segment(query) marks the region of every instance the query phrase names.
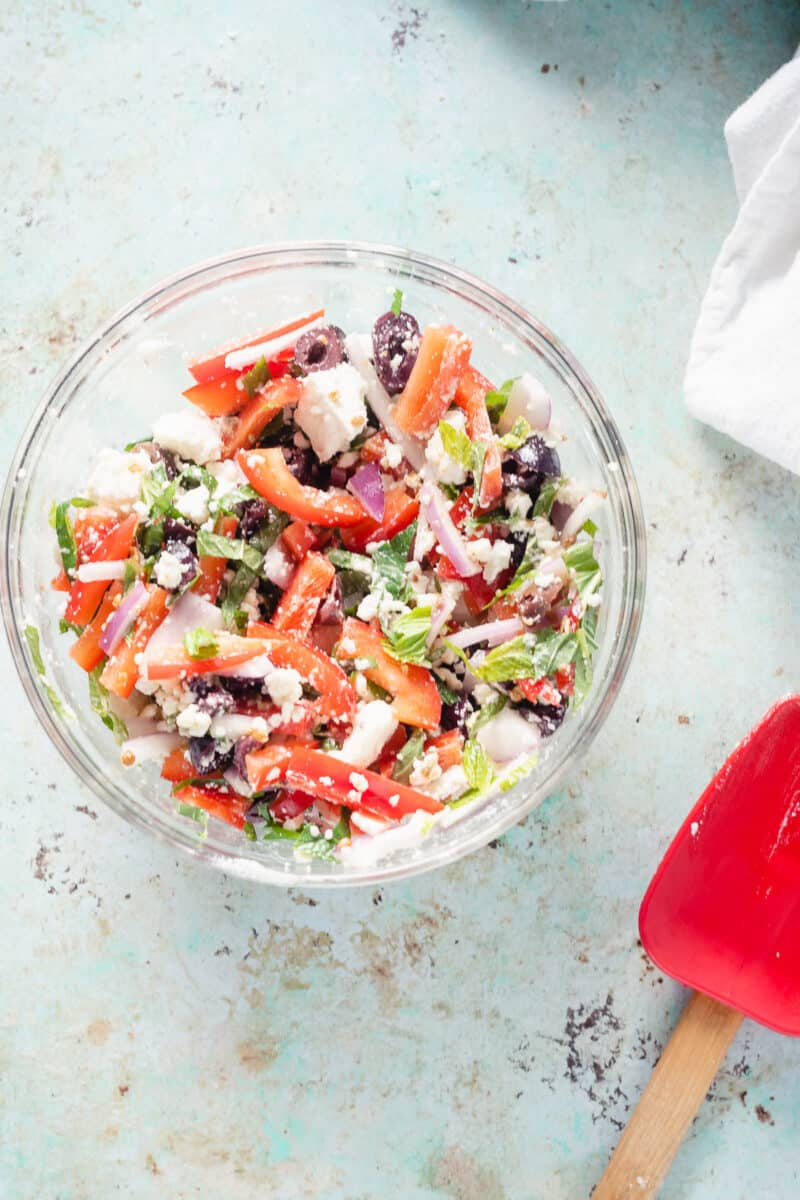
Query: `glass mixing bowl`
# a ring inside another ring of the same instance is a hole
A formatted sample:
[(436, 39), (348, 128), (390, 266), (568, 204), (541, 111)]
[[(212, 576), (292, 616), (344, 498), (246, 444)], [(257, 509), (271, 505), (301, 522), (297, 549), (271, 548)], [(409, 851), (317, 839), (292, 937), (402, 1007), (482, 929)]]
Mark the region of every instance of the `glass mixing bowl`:
[[(165, 282), (123, 310), (85, 344), (51, 385), (31, 420), (12, 464), (2, 502), (4, 568), (0, 595), (7, 634), (22, 683), (43, 728), (81, 780), (117, 814), (203, 862), (247, 878), (281, 885), (328, 886), (365, 884), (408, 875), (453, 862), (503, 833), (551, 793), (565, 770), (577, 761), (598, 733), (621, 687), (637, 639), (645, 585), (645, 526), (632, 466), (614, 421), (590, 379), (549, 330), (505, 295), (459, 269), (401, 249), (357, 243), (301, 243), (245, 250), (190, 269)], [(388, 308), (397, 286), (421, 324), (446, 321), (463, 329), (473, 341), (475, 363), (496, 382), (529, 368), (553, 395), (555, 424), (569, 437), (562, 454), (566, 472), (589, 487), (604, 487), (609, 496), (598, 517), (605, 581), (594, 682), (587, 700), (542, 747), (538, 768), (507, 793), (465, 807), (459, 821), (369, 868), (320, 860), (298, 861), (288, 844), (252, 842), (212, 819), (206, 840), (199, 839), (197, 824), (178, 815), (154, 764), (128, 771), (120, 765), (118, 744), (89, 708), (86, 677), (67, 654), (73, 638), (59, 634), (58, 617), (63, 600), (47, 586), (56, 569), (48, 515), (53, 499), (79, 494), (93, 456), (104, 445), (119, 447), (147, 435), (158, 412), (180, 408), (188, 380), (184, 358), (323, 304), (331, 319), (349, 331), (369, 330), (376, 315)], [(23, 632), (28, 621), (38, 625), (48, 682), (68, 711), (54, 704), (37, 670)]]

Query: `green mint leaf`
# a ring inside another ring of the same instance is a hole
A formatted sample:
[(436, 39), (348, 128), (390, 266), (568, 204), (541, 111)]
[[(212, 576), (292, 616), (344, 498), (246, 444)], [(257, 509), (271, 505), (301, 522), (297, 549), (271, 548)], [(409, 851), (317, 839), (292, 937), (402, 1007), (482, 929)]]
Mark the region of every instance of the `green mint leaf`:
[(83, 497), (72, 497), (70, 502), (73, 507), (82, 508), (87, 508), (94, 507), (96, 501)]
[(530, 438), (532, 431), (531, 427), (527, 420), (523, 417), (518, 417), (515, 421), (510, 431), (499, 439), (499, 443), (504, 449), (511, 450), (516, 450), (521, 446)]
[(584, 602), (602, 585), (602, 572), (598, 563), (594, 556), (594, 546), (591, 540), (577, 542), (563, 552), (563, 559), (566, 565), (574, 572), (575, 582), (580, 598)]
[(178, 479), (179, 484), (183, 486), (187, 482), (204, 485), (212, 496), (217, 487), (217, 480), (204, 466), (196, 464), (191, 464), (182, 470)]
[(473, 470), (474, 455), (473, 444), (469, 437), (458, 427), (445, 420), (439, 420), (438, 428), (444, 449), (448, 456), (468, 471)]
[(484, 682), (511, 682), (521, 679), (540, 679), (573, 662), (580, 648), (576, 633), (559, 633), (553, 630), (543, 630), (538, 635), (523, 634), (489, 652), (475, 672)]
[(151, 443), (153, 440), (152, 435), (130, 442), (123, 448), (126, 453), (131, 452), (138, 446)]
[[(242, 601), (257, 577), (257, 570), (252, 569), (244, 560), (237, 570), (229, 586), (221, 607), (223, 619), (228, 629), (237, 629), (236, 614), (240, 609)], [(288, 523), (289, 519), (287, 515), (271, 508), (269, 518), (249, 540), (249, 547), (257, 551), (262, 561), (268, 549), (272, 546)]]
[(202, 627), (185, 632), (183, 640), (187, 654), (193, 659), (198, 660), (213, 658), (218, 650), (218, 641), (216, 635), (207, 629)]
[(471, 788), (479, 795), (489, 788), (494, 778), (494, 772), (490, 761), (483, 747), (477, 740), (469, 739), (465, 744), (463, 752), (462, 763), (463, 769)]
[(180, 514), (174, 506), (173, 502), (178, 485), (178, 478), (169, 482), (163, 463), (159, 463), (143, 479), (140, 493), (142, 502), (147, 505), (152, 519), (168, 516), (180, 518)]
[[(257, 391), (270, 381), (272, 377), (266, 359), (262, 356), (247, 373), (242, 376), (242, 384), (249, 398), (252, 399)], [(235, 382), (232, 386), (236, 386)]]
[(540, 516), (549, 517), (551, 511), (557, 495), (566, 482), (564, 478), (558, 478), (547, 479), (543, 485), (534, 505), (533, 512), (534, 517)]
[(238, 506), (253, 500), (263, 499), (248, 483), (214, 498), (211, 506), (214, 511), (228, 515), (233, 515)]
[[(544, 556), (534, 536), (529, 536), (523, 557), (511, 581), (498, 595), (503, 596), (515, 592), (535, 573), (539, 563)], [(491, 604), (498, 597), (493, 597)]]
[(425, 735), (421, 730), (416, 730), (399, 751), (393, 771), (393, 779), (399, 782), (406, 782), (412, 770), (414, 762), (422, 755), (425, 741)]
[(393, 300), (391, 306), (391, 311), (395, 316), (399, 316), (402, 310), (403, 296), (403, 292), (400, 288), (394, 290)]
[(242, 828), (242, 831), (247, 839), (251, 841), (256, 841), (256, 832), (254, 826), (250, 821), (245, 821)]
[(328, 552), (327, 556), (330, 562), (338, 569), (353, 571), (369, 577), (372, 570), (372, 561), (368, 556), (340, 549), (334, 548)]
[[(201, 828), (198, 835), (203, 839), (207, 838), (208, 826), (208, 813), (199, 807), (181, 802), (177, 804), (177, 810), (179, 814), (192, 820), (199, 824)], [(178, 789), (174, 788), (173, 792)]]
[(431, 629), (433, 609), (431, 605), (418, 607), (395, 618), (385, 637), (385, 648), (390, 655), (399, 661), (420, 665), (431, 665), (428, 653), (427, 639)]
[(499, 786), (501, 792), (507, 792), (512, 788), (534, 768), (538, 762), (538, 754), (533, 754), (526, 757), (521, 763), (514, 767), (505, 774), (500, 781)]
[(254, 572), (259, 570), (263, 562), (264, 555), (253, 544), (242, 539), (228, 537), (200, 529), (197, 535), (197, 551), (199, 555), (211, 556), (236, 561), (242, 562)]
[(487, 392), (485, 398), (485, 403), (491, 420), (495, 425), (502, 415), (507, 405), (510, 393), (516, 378), (505, 381), (498, 389)]
[(132, 559), (126, 559), (124, 567), (124, 572), (122, 582), (123, 594), (127, 594), (130, 589), (138, 578), (138, 569), (136, 561)]
[(73, 527), (68, 514), (71, 501), (64, 501), (56, 505), (54, 517), (55, 527), (63, 568), (67, 575), (71, 577), (77, 566), (77, 547)]
[(458, 698), (458, 694), (448, 685), (433, 671), (433, 677), (440, 695), (443, 704), (448, 705), (454, 704)]
[(412, 591), (405, 570), (410, 550), (418, 524), (414, 521), (391, 540), (382, 542), (372, 552), (372, 564), (373, 568), (372, 583), (373, 588), (378, 587), (381, 581), (391, 596), (398, 600), (405, 602), (410, 598)]
[(507, 697), (498, 692), (467, 720), (467, 727), (471, 737), (475, 737), (478, 731), (507, 706)]
[(108, 691), (99, 680), (105, 665), (101, 662), (88, 676), (88, 681), (90, 704), (92, 710), (111, 731), (120, 742), (127, 738), (127, 729), (124, 722), (111, 708), (110, 696)]
[(79, 626), (71, 623), (65, 619), (60, 617), (59, 622), (59, 629), (61, 633), (72, 632), (79, 636), (81, 635), (83, 629)]

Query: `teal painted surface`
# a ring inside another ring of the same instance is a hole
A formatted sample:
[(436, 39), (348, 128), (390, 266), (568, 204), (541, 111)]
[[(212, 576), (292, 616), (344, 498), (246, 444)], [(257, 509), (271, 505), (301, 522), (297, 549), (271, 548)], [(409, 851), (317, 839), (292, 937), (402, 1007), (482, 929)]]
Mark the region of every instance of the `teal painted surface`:
[[(735, 209), (721, 131), (725, 115), (794, 50), (800, 22), (790, 3), (449, 3), (230, 4), (107, 3), (6, 5), (2, 14), (3, 162), (2, 462), (5, 467), (31, 406), (63, 357), (115, 308), (175, 269), (235, 246), (288, 238), (356, 237), (401, 243), (456, 261), (515, 295), (563, 336), (605, 392), (629, 444), (642, 486), (650, 533), (650, 593), (637, 662), (605, 734), (559, 796), (495, 846), (446, 871), (379, 891), (327, 896), (259, 890), (185, 863), (120, 823), (68, 777), (29, 715), (5, 651), (3, 838), (0, 1193), (14, 1200), (180, 1197), (460, 1200), (569, 1200), (589, 1194), (684, 999), (646, 963), (636, 943), (637, 902), (676, 824), (728, 749), (775, 697), (800, 685), (797, 639), (798, 481), (687, 419), (679, 390), (690, 332), (708, 271)], [(800, 1047), (750, 1025), (741, 1032), (663, 1192), (669, 1200), (797, 1196)]]

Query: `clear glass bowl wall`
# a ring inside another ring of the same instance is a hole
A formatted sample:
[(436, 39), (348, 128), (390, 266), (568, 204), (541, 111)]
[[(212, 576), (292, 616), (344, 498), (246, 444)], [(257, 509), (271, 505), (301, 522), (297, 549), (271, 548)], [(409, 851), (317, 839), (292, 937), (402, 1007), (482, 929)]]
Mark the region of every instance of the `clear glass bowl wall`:
[[(564, 769), (583, 753), (598, 732), (621, 686), (637, 636), (645, 581), (644, 524), (634, 475), (616, 426), (591, 381), (553, 334), (508, 298), (458, 269), (409, 252), (370, 245), (317, 243), (250, 250), (187, 270), (124, 310), (84, 346), (54, 382), (32, 418), (9, 473), (3, 503), (4, 566), (1, 599), (9, 641), (22, 682), (44, 730), (82, 781), (116, 813), (200, 860), (251, 879), (286, 885), (346, 885), (372, 883), (450, 863), (496, 837), (553, 791)], [(598, 518), (605, 580), (593, 688), (587, 700), (542, 747), (539, 768), (508, 793), (471, 806), (458, 823), (368, 869), (319, 860), (298, 861), (286, 843), (251, 843), (219, 822), (210, 821), (207, 840), (198, 840), (196, 824), (178, 815), (155, 765), (128, 771), (120, 765), (117, 743), (88, 707), (86, 676), (67, 655), (71, 639), (57, 630), (63, 600), (47, 586), (56, 569), (48, 515), (52, 500), (79, 494), (93, 456), (104, 445), (119, 447), (148, 434), (157, 413), (182, 407), (181, 391), (188, 385), (185, 358), (323, 304), (330, 319), (348, 331), (368, 331), (377, 315), (389, 306), (394, 287), (400, 287), (420, 323), (447, 322), (462, 328), (474, 341), (473, 361), (497, 383), (528, 368), (542, 380), (554, 399), (554, 423), (568, 438), (561, 453), (565, 471), (586, 485), (605, 488), (609, 497)], [(49, 682), (75, 716), (60, 716), (44, 692), (22, 633), (26, 621), (38, 625)]]

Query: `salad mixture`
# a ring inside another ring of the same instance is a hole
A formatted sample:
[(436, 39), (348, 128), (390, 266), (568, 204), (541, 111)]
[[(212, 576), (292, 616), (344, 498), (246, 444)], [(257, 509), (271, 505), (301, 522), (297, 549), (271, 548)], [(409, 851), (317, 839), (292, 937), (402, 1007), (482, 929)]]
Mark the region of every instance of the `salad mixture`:
[(548, 394), (528, 373), (495, 387), (472, 363), (470, 337), (448, 324), (420, 328), (399, 292), (368, 334), (345, 333), (320, 310), (192, 361), (184, 409), (161, 414), (146, 439), (100, 453), (81, 495), (52, 505), (61, 568), (52, 585), (65, 596), (62, 630), (76, 637), (69, 654), (88, 675), (91, 706), (119, 739), (125, 767), (157, 759), (181, 813), (206, 827), (209, 816), (234, 826), (250, 839), (290, 839), (300, 855), (356, 857), (379, 835), (383, 849), (410, 844), (472, 799), (515, 784), (535, 763), (537, 748), (582, 701), (589, 687), (602, 580), (591, 514), (604, 494), (583, 491), (563, 475)]

